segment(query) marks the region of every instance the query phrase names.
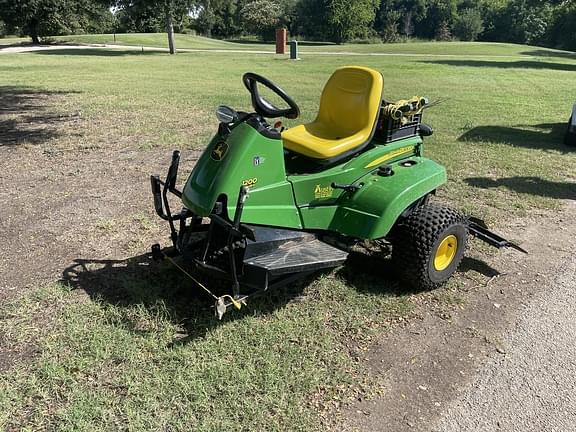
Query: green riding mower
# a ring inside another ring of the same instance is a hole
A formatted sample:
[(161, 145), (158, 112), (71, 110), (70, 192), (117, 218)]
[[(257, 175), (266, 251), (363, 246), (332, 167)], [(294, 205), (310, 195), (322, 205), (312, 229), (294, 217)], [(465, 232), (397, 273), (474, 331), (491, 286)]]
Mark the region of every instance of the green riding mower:
[[(313, 122), (286, 129), (279, 122), (272, 126), (268, 119), (282, 118), (297, 119), (300, 107), (281, 88), (259, 74), (245, 73), (243, 82), (250, 94), (254, 112), (239, 112), (221, 105), (216, 113), (220, 123), (216, 134), (200, 157), (181, 191), (176, 188), (180, 153), (175, 150), (165, 181), (155, 174), (151, 179), (156, 213), (170, 224), (172, 248), (165, 251), (155, 244), (152, 249), (154, 259), (163, 259), (182, 254), (189, 275), (215, 298), (218, 318), (231, 307), (239, 308), (250, 297), (285, 284), (316, 271), (342, 265), (355, 245), (372, 241), (389, 244), (396, 276), (407, 286), (418, 289), (431, 289), (445, 282), (456, 270), (463, 256), (469, 234), (497, 247), (512, 247), (523, 252), (521, 248), (490, 231), (481, 220), (465, 217), (453, 209), (429, 202), (429, 197), (446, 182), (446, 168), (423, 156), (423, 137), (432, 134), (432, 129), (420, 121), (426, 98), (416, 98), (391, 105), (383, 99), (383, 77), (379, 72), (363, 67), (341, 67), (333, 73), (322, 92), (318, 114)], [(228, 294), (216, 296), (196, 278), (199, 274), (225, 281), (230, 290)], [(277, 95), (287, 106), (279, 108), (261, 95), (263, 87)], [(184, 206), (177, 212), (172, 212), (168, 193), (178, 196)]]

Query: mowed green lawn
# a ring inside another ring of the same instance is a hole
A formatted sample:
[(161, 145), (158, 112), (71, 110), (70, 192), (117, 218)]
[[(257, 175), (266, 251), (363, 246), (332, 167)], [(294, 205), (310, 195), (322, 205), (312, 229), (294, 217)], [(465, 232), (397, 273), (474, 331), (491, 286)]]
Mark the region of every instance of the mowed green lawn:
[[(321, 430), (327, 422), (324, 416), (349, 396), (371, 394), (374, 378), (367, 375), (358, 359), (372, 338), (385, 331), (390, 321), (410, 314), (412, 297), (394, 282), (373, 272), (374, 266), (361, 265), (354, 270), (336, 271), (307, 281), (256, 302), (246, 311), (227, 316), (223, 322), (215, 322), (203, 302), (175, 287), (189, 286), (186, 280), (166, 268), (147, 273), (147, 279), (128, 276), (121, 283), (125, 302), (92, 299), (58, 284), (42, 287), (0, 308), (0, 341), (16, 350), (30, 346), (33, 353), (0, 375), (0, 428), (10, 430), (187, 430), (204, 431), (241, 430)], [(575, 199), (576, 152), (562, 145), (563, 130), (575, 96), (576, 61), (572, 54), (512, 45), (452, 44), (393, 45), (397, 53), (428, 54), (450, 53), (459, 57), (305, 56), (297, 63), (270, 55), (205, 53), (182, 53), (176, 56), (159, 53), (84, 51), (56, 51), (33, 54), (0, 54), (0, 92), (10, 87), (64, 92), (65, 97), (58, 110), (81, 113), (85, 126), (80, 136), (56, 138), (61, 149), (119, 146), (136, 147), (145, 152), (178, 148), (184, 151), (201, 148), (218, 124), (212, 111), (221, 102), (238, 109), (249, 109), (249, 97), (240, 80), (242, 73), (254, 70), (279, 84), (300, 104), (304, 122), (313, 118), (324, 82), (338, 65), (357, 64), (376, 68), (384, 74), (386, 99), (424, 95), (443, 102), (425, 113), (425, 120), (437, 130), (427, 142), (425, 153), (448, 167), (449, 181), (438, 198), (502, 226), (509, 217), (528, 217), (533, 210), (559, 208), (562, 199)], [(458, 277), (436, 294), (440, 301), (453, 298), (461, 283)], [(336, 49), (368, 51), (370, 46), (344, 46)], [(155, 294), (174, 289), (175, 294), (161, 299)]]

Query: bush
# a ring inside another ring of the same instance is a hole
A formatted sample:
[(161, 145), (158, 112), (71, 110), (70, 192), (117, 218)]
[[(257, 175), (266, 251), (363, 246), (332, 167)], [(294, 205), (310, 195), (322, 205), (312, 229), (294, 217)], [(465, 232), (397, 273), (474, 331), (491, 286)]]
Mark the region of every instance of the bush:
[(381, 37), (384, 42), (398, 42), (400, 39), (400, 30), (399, 32), (400, 19), (402, 18), (402, 14), (396, 10), (388, 10), (385, 15), (382, 19), (382, 26)]
[(480, 11), (476, 9), (466, 9), (461, 11), (455, 21), (453, 30), (456, 37), (461, 40), (466, 41), (475, 41), (484, 30), (483, 21)]
[(561, 8), (555, 15), (550, 33), (550, 41), (552, 45), (558, 48), (569, 50), (576, 51), (576, 33), (574, 30), (576, 27), (576, 5), (573, 6), (569, 5), (568, 6)]
[(435, 33), (435, 39), (439, 41), (448, 41), (452, 40), (452, 36), (449, 23), (446, 21), (442, 21), (438, 27)]

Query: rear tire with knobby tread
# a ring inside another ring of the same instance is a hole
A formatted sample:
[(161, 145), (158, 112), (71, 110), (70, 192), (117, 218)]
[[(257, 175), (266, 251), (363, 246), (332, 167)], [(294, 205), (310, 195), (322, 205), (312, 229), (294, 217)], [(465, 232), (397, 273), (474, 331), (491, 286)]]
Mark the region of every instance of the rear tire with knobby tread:
[[(418, 208), (407, 216), (400, 219), (396, 224), (391, 234), (393, 267), (397, 273), (400, 280), (412, 288), (418, 290), (428, 290), (436, 288), (446, 282), (457, 269), (464, 254), (466, 247), (468, 232), (465, 216), (455, 210), (448, 207), (432, 204), (427, 204)], [(447, 259), (447, 265), (439, 270), (434, 262), (440, 246), (447, 238), (454, 239), (455, 249)]]

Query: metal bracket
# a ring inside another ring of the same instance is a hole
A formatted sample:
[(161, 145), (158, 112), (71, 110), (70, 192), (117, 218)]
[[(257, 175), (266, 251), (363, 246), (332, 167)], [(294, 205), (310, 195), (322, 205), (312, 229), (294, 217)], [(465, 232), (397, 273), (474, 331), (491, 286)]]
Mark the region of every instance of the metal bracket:
[(360, 185), (350, 184), (340, 184), (332, 182), (331, 187), (334, 189), (341, 189), (347, 192), (352, 193), (353, 193), (361, 189), (363, 185), (362, 182)]
[(514, 243), (507, 240), (495, 233), (489, 230), (485, 222), (480, 219), (473, 217), (468, 217), (468, 230), (471, 235), (481, 240), (494, 247), (499, 248), (510, 247), (523, 253), (527, 254), (528, 252)]

